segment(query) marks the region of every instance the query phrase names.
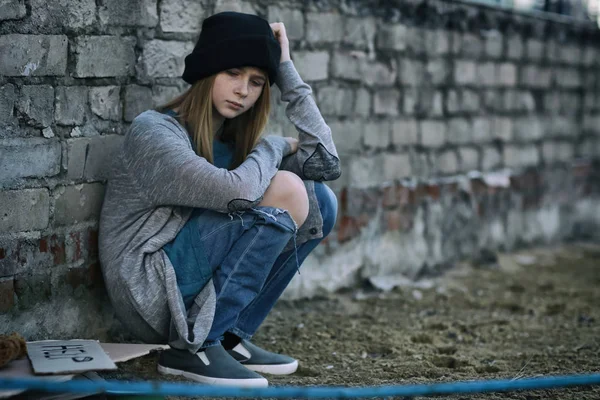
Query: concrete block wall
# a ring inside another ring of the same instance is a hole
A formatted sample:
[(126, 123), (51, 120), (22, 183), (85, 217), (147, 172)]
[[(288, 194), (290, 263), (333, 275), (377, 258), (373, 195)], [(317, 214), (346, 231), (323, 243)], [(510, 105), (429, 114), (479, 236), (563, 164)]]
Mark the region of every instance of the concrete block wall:
[[(522, 246), (593, 234), (600, 224), (599, 178), (600, 136), (600, 33), (595, 26), (559, 19), (547, 20), (466, 3), (435, 0), (373, 1), (171, 0), (6, 0), (0, 3), (0, 332), (18, 331), (30, 338), (103, 337), (123, 335), (106, 299), (97, 254), (98, 216), (111, 159), (129, 125), (138, 113), (171, 99), (187, 87), (181, 79), (184, 56), (192, 50), (204, 17), (226, 9), (254, 13), (286, 24), (295, 63), (303, 78), (312, 85), (315, 97), (333, 132), (343, 165), (343, 177), (331, 184), (340, 202), (338, 221), (332, 235), (311, 256), (284, 296), (291, 298), (308, 296), (366, 282), (384, 288), (442, 270), (458, 260), (477, 257), (481, 250), (509, 250)], [(276, 94), (269, 133), (295, 135)]]

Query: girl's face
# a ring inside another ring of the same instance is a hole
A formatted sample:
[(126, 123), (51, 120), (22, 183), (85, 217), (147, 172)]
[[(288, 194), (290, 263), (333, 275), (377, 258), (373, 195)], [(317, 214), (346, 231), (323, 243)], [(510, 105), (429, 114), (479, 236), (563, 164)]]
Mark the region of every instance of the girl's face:
[(267, 79), (265, 74), (261, 69), (253, 67), (240, 67), (226, 70), (217, 74), (212, 90), (212, 100), (214, 109), (223, 117), (227, 119), (235, 118), (250, 109), (256, 102), (262, 93), (264, 85), (266, 84)]

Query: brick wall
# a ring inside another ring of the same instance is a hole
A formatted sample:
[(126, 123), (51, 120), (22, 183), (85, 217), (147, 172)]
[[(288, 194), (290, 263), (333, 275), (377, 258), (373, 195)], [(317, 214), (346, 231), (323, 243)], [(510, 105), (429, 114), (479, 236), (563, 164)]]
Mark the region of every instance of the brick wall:
[[(600, 225), (599, 174), (600, 141), (600, 32), (593, 26), (561, 19), (547, 20), (468, 4), (431, 0), (305, 2), (301, 1), (159, 0), (7, 0), (0, 3), (0, 332), (17, 330), (33, 338), (120, 335), (106, 298), (97, 257), (98, 215), (112, 155), (135, 115), (171, 98), (186, 88), (180, 77), (184, 56), (192, 50), (203, 18), (217, 11), (234, 9), (285, 22), (296, 67), (313, 88), (317, 102), (332, 129), (344, 167), (342, 177), (332, 185), (341, 203), (334, 233), (309, 258), (285, 296), (305, 296), (367, 281), (381, 287), (436, 272), (460, 259), (477, 258), (481, 251), (511, 250), (518, 246), (552, 242), (575, 236), (591, 236)], [(294, 134), (277, 99), (269, 127), (271, 133)]]

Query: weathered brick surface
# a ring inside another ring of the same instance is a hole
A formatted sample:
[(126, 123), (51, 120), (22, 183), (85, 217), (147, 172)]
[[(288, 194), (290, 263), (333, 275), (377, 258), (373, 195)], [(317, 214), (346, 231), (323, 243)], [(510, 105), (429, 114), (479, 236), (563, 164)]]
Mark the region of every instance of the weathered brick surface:
[(357, 82), (362, 82), (369, 86), (392, 86), (396, 78), (396, 70), (394, 66), (380, 62), (369, 60), (366, 54), (339, 52), (334, 52), (332, 64), (333, 66), (332, 77)]
[(375, 115), (385, 115), (394, 116), (398, 115), (399, 111), (400, 92), (396, 89), (382, 89), (375, 92), (374, 99), (373, 110)]
[(78, 30), (92, 27), (96, 21), (97, 9), (95, 0), (79, 0), (75, 2), (69, 2), (62, 0), (32, 0), (29, 2), (32, 11), (30, 19), (25, 21), (24, 26), (43, 26), (47, 29), (59, 29)]
[(142, 62), (143, 69), (146, 75), (152, 78), (169, 77), (179, 77), (183, 74), (184, 68), (184, 58), (193, 50), (194, 44), (191, 42), (179, 42), (160, 40), (152, 40), (144, 44)]
[(0, 76), (64, 76), (66, 72), (67, 62), (67, 47), (68, 43), (67, 36), (63, 35), (31, 35), (10, 34), (6, 35), (0, 35), (0, 52), (3, 56), (0, 60)]
[(456, 152), (453, 150), (447, 150), (438, 154), (435, 158), (435, 163), (437, 166), (437, 172), (441, 175), (451, 174), (455, 174), (458, 170), (458, 158)]
[(49, 205), (49, 194), (47, 189), (26, 189), (22, 190), (16, 190), (0, 191), (0, 204), (3, 204), (0, 216), (0, 233), (19, 232), (46, 228), (48, 224), (50, 208)]
[(384, 165), (384, 176), (385, 180), (389, 181), (396, 180), (408, 177), (412, 175), (411, 165), (410, 158), (408, 154), (396, 154), (392, 153), (390, 154), (386, 154), (383, 159)]
[[(158, 22), (157, 9), (157, 0), (144, 0), (132, 1), (110, 0), (105, 0), (99, 8), (99, 16), (102, 23), (107, 25), (126, 26), (152, 27), (156, 26)], [(192, 2), (186, 2), (192, 8), (188, 11), (193, 15), (193, 6)], [(172, 7), (176, 7), (176, 4), (171, 4), (175, 2), (165, 1)]]
[(86, 179), (84, 180), (102, 179), (106, 179), (110, 171), (111, 161), (122, 144), (123, 137), (118, 135), (109, 135), (89, 138), (81, 138), (71, 139), (67, 141), (67, 155), (68, 159), (67, 170), (67, 175), (69, 179), (75, 180)]
[(540, 156), (538, 148), (534, 145), (528, 145), (522, 146), (510, 145), (504, 147), (503, 156), (504, 162), (507, 167), (515, 168), (536, 165), (540, 162)]
[(29, 124), (40, 127), (47, 127), (54, 121), (54, 88), (49, 85), (38, 85), (32, 86), (28, 85), (21, 88), (19, 101), (17, 103), (17, 109), (21, 114), (27, 118)]
[(482, 158), (481, 162), (482, 170), (485, 171), (493, 170), (501, 166), (502, 162), (502, 156), (499, 150), (494, 147), (489, 146), (483, 148)]
[(13, 115), (15, 103), (17, 100), (16, 87), (12, 84), (6, 84), (0, 88), (0, 122), (6, 123), (10, 123), (14, 121), (14, 115)]
[(125, 87), (124, 96), (124, 120), (130, 122), (138, 115), (142, 112), (152, 108), (153, 104), (152, 99), (152, 89), (147, 87), (136, 85), (129, 85)]
[(343, 43), (359, 48), (365, 48), (372, 45), (375, 39), (375, 35), (377, 31), (377, 22), (375, 18), (371, 17), (361, 18), (347, 17), (344, 26), (344, 33), (342, 39)]
[(4, 20), (17, 19), (23, 18), (26, 14), (26, 9), (24, 0), (11, 0), (9, 1), (3, 1), (0, 5), (0, 20)]
[(341, 122), (337, 121), (333, 121), (329, 123), (329, 125), (332, 131), (332, 135), (338, 151), (345, 154), (350, 153), (359, 153), (362, 149), (362, 139), (365, 131), (362, 123), (358, 121), (345, 121)]
[(56, 140), (52, 140), (32, 138), (25, 139), (8, 139), (0, 140), (0, 172), (0, 182), (7, 181), (18, 178), (37, 177), (49, 177), (58, 174), (60, 170), (61, 156), (61, 144)]
[[(135, 53), (134, 51), (135, 39), (131, 37), (105, 36), (85, 36), (77, 38), (73, 51), (75, 60), (74, 71), (74, 75), (79, 78), (90, 77), (103, 77), (130, 76), (134, 74), (135, 60)], [(105, 56), (110, 53), (110, 57)]]
[(418, 125), (416, 120), (412, 119), (405, 119), (401, 120), (397, 120), (392, 123), (391, 140), (393, 144), (398, 146), (409, 145), (414, 145), (418, 143)]
[(471, 85), (477, 83), (476, 75), (476, 71), (477, 67), (475, 62), (471, 61), (460, 60), (455, 62), (454, 67), (454, 79), (457, 85)]
[(321, 112), (325, 115), (348, 116), (353, 113), (353, 103), (347, 100), (354, 98), (354, 94), (351, 89), (327, 86), (319, 89), (317, 97)]
[(68, 225), (90, 220), (98, 220), (104, 194), (104, 186), (100, 183), (94, 183), (90, 184), (83, 184), (56, 188), (53, 193), (54, 201), (54, 214), (53, 223), (55, 226)]
[(306, 22), (307, 26), (306, 31), (306, 40), (316, 43), (325, 42), (340, 42), (344, 33), (344, 25), (343, 16), (337, 13), (315, 13), (309, 12), (306, 16)]
[(440, 121), (425, 120), (420, 122), (420, 144), (427, 147), (440, 147), (446, 143), (447, 130), (445, 122)]
[(85, 119), (88, 101), (89, 89), (85, 86), (62, 86), (56, 88), (56, 92), (55, 118), (57, 123), (64, 125), (78, 125), (83, 123)]
[(105, 87), (94, 87), (89, 90), (91, 112), (103, 119), (120, 121), (122, 116), (121, 117), (122, 110), (120, 98), (120, 86), (109, 86)]
[(354, 112), (357, 116), (364, 117), (368, 117), (371, 112), (371, 107), (372, 97), (369, 91), (363, 88), (356, 90), (355, 99), (355, 103)]
[(377, 36), (377, 45), (380, 49), (389, 50), (405, 50), (407, 46), (407, 35), (408, 29), (405, 25), (401, 24), (386, 24), (381, 27)]
[(216, 0), (214, 12), (217, 13), (221, 12), (228, 11), (240, 12), (250, 14), (256, 14), (256, 9), (254, 4), (246, 2), (242, 2), (238, 0)]
[(207, 16), (201, 2), (190, 0), (165, 0), (160, 3), (160, 26), (162, 31), (167, 32), (199, 32), (202, 20)]
[(294, 53), (294, 62), (299, 73), (308, 81), (314, 81), (327, 79), (329, 76), (329, 56), (328, 52), (322, 51), (311, 52), (303, 51)]
[(379, 121), (377, 122), (372, 122), (365, 124), (364, 129), (364, 144), (368, 147), (372, 149), (383, 149), (387, 148), (390, 143), (390, 126), (389, 122), (385, 121)]

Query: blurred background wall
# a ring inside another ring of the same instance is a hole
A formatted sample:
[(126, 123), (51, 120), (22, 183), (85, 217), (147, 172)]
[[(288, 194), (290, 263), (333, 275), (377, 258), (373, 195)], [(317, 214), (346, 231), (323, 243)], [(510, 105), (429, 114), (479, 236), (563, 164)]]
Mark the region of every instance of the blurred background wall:
[[(493, 264), (495, 252), (574, 239), (593, 239), (600, 225), (600, 33), (591, 13), (575, 18), (514, 11), (478, 3), (425, 0), (383, 1), (333, 0), (329, 1), (123, 0), (5, 0), (0, 2), (0, 332), (18, 331), (29, 338), (104, 337), (121, 333), (105, 294), (97, 254), (98, 217), (111, 160), (132, 120), (140, 113), (172, 98), (187, 88), (181, 78), (184, 56), (192, 50), (203, 18), (223, 10), (250, 12), (286, 24), (296, 68), (310, 85), (337, 144), (343, 166), (342, 178), (331, 183), (341, 205), (334, 232), (308, 259), (284, 296), (290, 298), (306, 297), (364, 283), (383, 289), (439, 272), (461, 260)], [(276, 92), (269, 133), (295, 135)]]

